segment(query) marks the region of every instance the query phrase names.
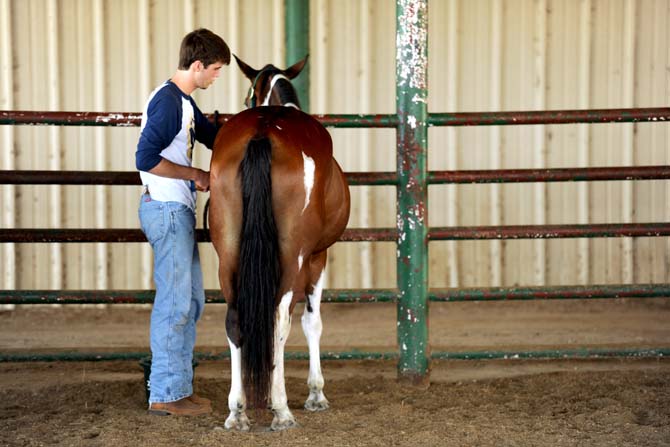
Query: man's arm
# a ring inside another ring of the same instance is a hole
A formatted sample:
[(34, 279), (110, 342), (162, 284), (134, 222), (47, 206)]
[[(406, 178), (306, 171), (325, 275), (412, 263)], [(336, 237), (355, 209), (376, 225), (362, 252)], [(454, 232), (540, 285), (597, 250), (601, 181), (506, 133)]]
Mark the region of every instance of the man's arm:
[(176, 179), (189, 180), (194, 181), (197, 191), (209, 191), (209, 173), (201, 169), (197, 168), (179, 165), (161, 157), (161, 160), (158, 164), (148, 171), (149, 172), (155, 175)]
[(213, 145), (218, 131), (218, 127), (217, 123), (212, 124), (202, 113), (193, 100), (191, 102), (194, 108), (195, 127), (196, 133), (196, 139), (203, 144), (209, 149), (213, 149)]

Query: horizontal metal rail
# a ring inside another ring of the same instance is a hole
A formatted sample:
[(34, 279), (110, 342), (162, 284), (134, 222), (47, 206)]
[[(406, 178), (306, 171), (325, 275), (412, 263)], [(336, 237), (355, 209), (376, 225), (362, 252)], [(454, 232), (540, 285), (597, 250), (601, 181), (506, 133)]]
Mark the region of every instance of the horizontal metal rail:
[[(598, 285), (580, 286), (552, 286), (488, 288), (429, 289), (429, 301), (442, 302), (495, 301), (585, 299), (614, 299), (618, 298), (637, 299), (660, 298), (670, 297), (670, 283), (649, 284)], [(0, 290), (0, 304), (153, 304), (155, 290)], [(326, 289), (323, 293), (322, 301), (328, 303), (357, 303), (396, 302), (399, 293), (397, 289)], [(215, 289), (207, 289), (205, 293), (207, 303), (225, 303), (220, 291)]]
[[(670, 121), (670, 108), (629, 108), (623, 109), (560, 110), (538, 111), (476, 112), (452, 113), (429, 113), (428, 124), (432, 126), (526, 125), (545, 124), (631, 122), (659, 122)], [(111, 112), (67, 112), (0, 110), (0, 125), (46, 125), (135, 127), (141, 124), (141, 113)], [(400, 125), (397, 114), (324, 114), (312, 115), (325, 126), (347, 128), (353, 127), (376, 128), (393, 128)], [(233, 114), (218, 114), (219, 123), (227, 121)], [(215, 118), (215, 114), (205, 114), (212, 122)]]
[[(461, 227), (432, 227), (427, 236), (431, 241), (446, 240), (536, 239), (618, 237), (651, 237), (670, 236), (670, 223), (638, 223), (632, 224), (543, 225), (527, 226), (483, 226)], [(141, 229), (8, 229), (0, 228), (0, 243), (93, 243), (97, 242), (116, 243), (147, 242)], [(359, 228), (346, 230), (339, 240), (346, 242), (368, 241), (397, 242), (397, 230), (393, 228)], [(210, 242), (209, 234), (206, 230), (198, 229), (196, 233), (197, 242)]]
[(495, 226), (461, 227), (431, 227), (428, 236), (430, 240), (479, 240), (502, 239), (544, 239), (567, 238), (632, 237), (651, 237), (670, 236), (670, 223), (639, 223), (635, 224), (607, 224), (563, 225)]
[[(11, 185), (128, 185), (133, 186), (142, 184), (138, 171), (66, 171), (44, 170), (0, 170), (0, 185), (6, 184)], [(397, 185), (397, 175), (393, 172), (351, 172), (345, 174), (350, 185)]]
[(629, 108), (627, 109), (607, 109), (573, 110), (523, 111), (497, 112), (436, 113), (430, 113), (428, 120), (430, 126), (465, 126), (518, 125), (553, 124), (582, 123), (613, 123), (636, 122), (670, 122), (670, 108)]
[[(457, 352), (436, 351), (431, 353), (431, 358), (438, 360), (483, 360), (502, 359), (506, 360), (527, 359), (576, 359), (625, 358), (650, 358), (667, 357), (670, 353), (670, 347), (657, 348), (621, 349), (596, 348), (563, 349), (528, 351), (471, 351)], [(66, 361), (100, 361), (141, 360), (149, 356), (150, 352), (55, 352), (53, 353), (0, 353), (0, 362), (33, 362)], [(320, 356), (321, 360), (397, 360), (400, 355), (396, 352), (371, 352), (356, 350), (349, 351), (322, 351)], [(217, 353), (210, 353), (196, 352), (194, 356), (196, 360), (202, 361), (209, 360), (224, 360), (230, 358), (230, 351), (224, 351)], [(283, 356), (287, 360), (309, 360), (309, 352), (289, 351)]]
[[(146, 242), (146, 238), (140, 229), (8, 229), (0, 228), (0, 243), (93, 243), (97, 242), (112, 243), (127, 243)], [(349, 229), (341, 236), (340, 241), (396, 241), (396, 229)], [(209, 232), (202, 229), (196, 229), (196, 238), (198, 242), (210, 242)]]
[(670, 166), (663, 165), (661, 166), (612, 167), (588, 168), (568, 168), (534, 169), (488, 170), (432, 171), (428, 173), (428, 184), (464, 184), (505, 183), (587, 181), (640, 180), (670, 179)]
[[(110, 112), (76, 112), (54, 111), (6, 111), (0, 111), (0, 125), (50, 125), (73, 126), (140, 127), (142, 113)], [(399, 125), (398, 117), (393, 114), (332, 114), (328, 115), (312, 115), (326, 127), (336, 127), (347, 128), (354, 127), (395, 128)], [(234, 114), (208, 114), (204, 115), (213, 122), (216, 118), (221, 125), (231, 118)]]
[[(670, 165), (653, 166), (586, 168), (524, 169), (506, 170), (480, 170), (434, 171), (428, 173), (428, 184), (466, 184), (544, 182), (634, 180), (647, 180), (670, 179)], [(141, 185), (138, 171), (64, 171), (42, 170), (0, 170), (0, 184), (21, 185), (25, 184), (36, 185)], [(350, 185), (397, 185), (398, 181), (396, 172), (349, 172), (345, 174)]]

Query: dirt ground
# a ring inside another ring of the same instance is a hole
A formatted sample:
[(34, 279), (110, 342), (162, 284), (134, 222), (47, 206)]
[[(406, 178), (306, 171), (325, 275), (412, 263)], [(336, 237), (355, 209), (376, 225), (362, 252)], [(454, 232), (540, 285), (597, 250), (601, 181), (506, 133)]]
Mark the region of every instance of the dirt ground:
[[(314, 414), (301, 409), (308, 393), (306, 385), (307, 361), (287, 362), (287, 388), (289, 403), (300, 427), (279, 433), (266, 432), (272, 417), (268, 411), (248, 412), (255, 424), (251, 433), (237, 433), (224, 430), (230, 374), (228, 361), (202, 361), (196, 370), (195, 389), (214, 401), (214, 414), (195, 418), (158, 417), (147, 415), (141, 369), (136, 361), (27, 363), (0, 363), (0, 445), (15, 446), (180, 446), (238, 445), (243, 446), (466, 446), (657, 446), (670, 445), (670, 361), (665, 358), (650, 359), (433, 361), (429, 388), (406, 388), (396, 381), (395, 361), (324, 361), (323, 367), (330, 410)], [(435, 351), (520, 350), (542, 350), (558, 348), (637, 348), (670, 346), (670, 299), (459, 303), (431, 304), (430, 341)], [(70, 351), (148, 351), (148, 308), (140, 306), (82, 307), (21, 306), (0, 313), (0, 345), (2, 353)], [(323, 350), (395, 351), (395, 307), (389, 304), (332, 305), (324, 305)], [(220, 352), (226, 350), (223, 328), (225, 305), (208, 305), (199, 329), (198, 352)], [(297, 314), (287, 348), (293, 350), (306, 349)]]

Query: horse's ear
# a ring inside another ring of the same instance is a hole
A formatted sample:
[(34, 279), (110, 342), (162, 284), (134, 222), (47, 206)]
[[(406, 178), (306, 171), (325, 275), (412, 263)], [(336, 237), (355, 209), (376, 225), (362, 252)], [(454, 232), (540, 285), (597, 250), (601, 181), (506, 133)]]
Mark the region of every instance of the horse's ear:
[(249, 80), (253, 82), (257, 75), (258, 75), (259, 71), (254, 69), (245, 63), (237, 57), (237, 56), (233, 54), (234, 57), (239, 67), (244, 74)]
[(298, 75), (304, 68), (308, 60), (309, 56), (309, 55), (310, 54), (306, 55), (304, 59), (296, 63), (290, 67), (286, 69), (283, 73), (290, 79), (293, 79), (298, 76)]

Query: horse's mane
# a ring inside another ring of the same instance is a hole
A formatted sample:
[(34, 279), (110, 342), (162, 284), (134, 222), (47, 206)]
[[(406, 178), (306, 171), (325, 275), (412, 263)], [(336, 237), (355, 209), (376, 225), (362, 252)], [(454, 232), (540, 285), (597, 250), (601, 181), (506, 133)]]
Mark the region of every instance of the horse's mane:
[(300, 104), (295, 90), (290, 81), (283, 79), (279, 79), (275, 85), (275, 88), (279, 96), (281, 104), (293, 103), (300, 108)]

